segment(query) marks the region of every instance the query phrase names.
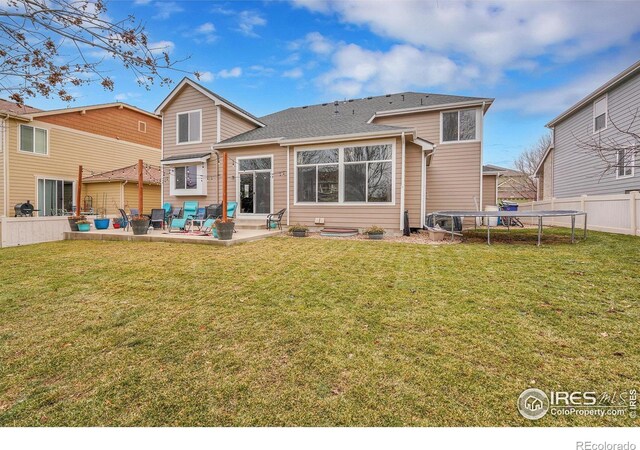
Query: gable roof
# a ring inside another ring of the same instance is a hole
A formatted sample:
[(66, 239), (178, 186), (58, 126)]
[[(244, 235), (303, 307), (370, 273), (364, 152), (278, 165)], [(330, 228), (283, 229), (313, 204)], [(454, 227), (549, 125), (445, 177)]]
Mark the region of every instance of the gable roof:
[(26, 105), (20, 106), (14, 102), (4, 99), (0, 99), (0, 111), (12, 114), (28, 114), (42, 111), (40, 109)]
[(536, 168), (534, 172), (534, 177), (537, 177), (540, 170), (543, 166), (544, 162), (548, 156), (550, 152), (554, 147), (553, 141), (545, 151)]
[(121, 102), (114, 102), (110, 103), (98, 104), (68, 108), (63, 108), (52, 110), (48, 110), (44, 111), (40, 110), (29, 114), (34, 118), (45, 116), (63, 114), (77, 112), (115, 107), (124, 108), (132, 110), (159, 120), (160, 118), (155, 114), (129, 104)]
[(568, 117), (581, 108), (612, 89), (614, 87), (627, 80), (640, 72), (640, 60), (617, 75), (565, 111), (545, 125), (546, 127), (551, 128)]
[(321, 137), (339, 136), (359, 134), (380, 134), (398, 132), (411, 129), (401, 127), (371, 123), (376, 116), (402, 114), (467, 106), (484, 105), (488, 107), (494, 99), (484, 98), (410, 92), (401, 93), (324, 103), (315, 105), (289, 108), (260, 118), (265, 127), (249, 131), (222, 141), (221, 146), (242, 143), (274, 141), (297, 141)]
[[(123, 168), (112, 170), (89, 176), (83, 178), (83, 183), (87, 183), (120, 181), (134, 182), (137, 183), (138, 179), (138, 174), (137, 172), (138, 164), (134, 164)], [(157, 185), (161, 184), (161, 171), (160, 167), (151, 165), (144, 164), (143, 175), (143, 180), (144, 184), (152, 184)]]
[(169, 94), (157, 108), (156, 107), (155, 114), (160, 114), (177, 94), (186, 86), (190, 86), (212, 100), (216, 105), (220, 105), (248, 120), (260, 127), (265, 126), (259, 119), (250, 113), (201, 85), (185, 76), (181, 81)]

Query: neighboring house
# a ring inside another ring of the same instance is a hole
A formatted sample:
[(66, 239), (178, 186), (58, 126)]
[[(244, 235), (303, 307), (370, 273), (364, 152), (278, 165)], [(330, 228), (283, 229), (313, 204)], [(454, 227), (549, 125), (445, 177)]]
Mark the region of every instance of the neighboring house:
[(484, 165), (482, 171), (486, 174), (496, 174), (500, 177), (497, 180), (497, 201), (527, 202), (528, 201), (536, 200), (536, 192), (537, 194), (535, 179), (530, 178), (528, 175), (517, 170), (493, 165)]
[[(140, 159), (149, 164), (156, 166), (160, 164), (161, 146), (161, 119), (153, 114), (123, 103), (115, 103), (46, 111), (28, 107), (19, 108), (10, 102), (0, 100), (0, 215), (14, 216), (14, 205), (30, 200), (39, 211), (39, 215), (53, 215), (72, 210), (77, 203), (76, 186), (78, 175), (78, 166), (82, 165), (87, 176), (135, 164)], [(84, 205), (84, 195), (79, 204)], [(147, 204), (149, 208), (160, 205)]]
[[(563, 198), (584, 195), (620, 194), (640, 189), (640, 175), (634, 166), (638, 165), (638, 142), (619, 130), (628, 130), (633, 133), (640, 133), (640, 61), (639, 61), (600, 87), (547, 124), (553, 131), (553, 144), (548, 148), (536, 170), (536, 175), (539, 179), (539, 188), (538, 199)], [(610, 163), (615, 166), (613, 170), (605, 173), (607, 165), (595, 152), (587, 150), (585, 144), (592, 144), (597, 142), (621, 147), (620, 151), (608, 155)], [(637, 114), (636, 120), (632, 123), (633, 119)]]
[(482, 158), (483, 118), (494, 99), (409, 92), (291, 108), (258, 118), (191, 80), (184, 78), (155, 111), (163, 116), (163, 166), (164, 172), (163, 201), (179, 206), (186, 200), (197, 200), (203, 205), (221, 202), (221, 166), (218, 152), (226, 151), (230, 159), (228, 179), (228, 201), (239, 201), (238, 221), (264, 220), (266, 214), (287, 208), (286, 222), (308, 225), (363, 228), (374, 224), (395, 231), (403, 227), (403, 210), (409, 210), (410, 227), (422, 227), (426, 212), (445, 209), (472, 210), (482, 206)]
[[(138, 163), (130, 166), (93, 175), (83, 177), (83, 197), (91, 200), (91, 208), (98, 212), (104, 209), (106, 214), (111, 215), (119, 214), (118, 208), (124, 209), (128, 212), (130, 208), (138, 208)], [(159, 166), (149, 165), (145, 163), (143, 167), (143, 200), (147, 213), (152, 208), (159, 208), (161, 204), (161, 170)]]

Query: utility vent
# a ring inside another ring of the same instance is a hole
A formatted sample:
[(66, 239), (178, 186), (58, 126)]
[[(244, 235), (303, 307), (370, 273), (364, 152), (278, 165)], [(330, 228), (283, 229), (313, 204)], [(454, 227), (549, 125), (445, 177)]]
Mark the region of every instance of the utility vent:
[(387, 98), (392, 96), (389, 94), (386, 95)]
[(302, 109), (306, 109), (309, 107), (307, 106), (303, 106)]
[(367, 97), (368, 100), (370, 100), (374, 97)]
[(323, 103), (322, 106), (327, 106), (327, 103)]

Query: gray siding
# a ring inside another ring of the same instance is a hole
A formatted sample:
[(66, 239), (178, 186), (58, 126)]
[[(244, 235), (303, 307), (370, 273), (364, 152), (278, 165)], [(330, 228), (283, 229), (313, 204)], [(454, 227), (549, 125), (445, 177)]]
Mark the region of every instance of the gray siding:
[[(555, 145), (553, 161), (553, 196), (558, 198), (571, 197), (583, 195), (619, 194), (631, 189), (640, 189), (640, 170), (636, 169), (633, 178), (616, 179), (616, 173), (603, 173), (605, 165), (598, 156), (587, 152), (580, 146), (580, 142), (586, 142), (599, 137), (593, 133), (593, 103), (590, 103), (559, 124), (555, 125)], [(629, 126), (634, 113), (640, 106), (640, 75), (637, 75), (608, 92), (608, 107), (609, 115), (606, 129), (600, 132), (602, 140), (615, 139), (621, 144), (623, 137), (611, 123), (611, 119), (620, 128), (624, 129)], [(640, 116), (630, 131), (640, 132)]]

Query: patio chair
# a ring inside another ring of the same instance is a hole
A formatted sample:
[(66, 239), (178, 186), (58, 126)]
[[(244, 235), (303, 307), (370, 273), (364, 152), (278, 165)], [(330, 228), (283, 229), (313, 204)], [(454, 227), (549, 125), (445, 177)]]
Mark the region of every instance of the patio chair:
[(122, 219), (121, 229), (125, 230), (123, 231), (128, 231), (130, 225), (130, 221), (124, 209), (119, 208), (118, 211), (120, 212)]
[(181, 216), (182, 208), (178, 207), (174, 208), (173, 208), (167, 220), (167, 225), (170, 224), (173, 219), (178, 218)]
[(197, 227), (199, 231), (202, 226), (206, 218), (206, 208), (198, 208), (196, 215), (191, 220), (192, 225)]
[(152, 209), (151, 212), (151, 217), (150, 222), (154, 229), (159, 228), (165, 229), (165, 210), (163, 209)]
[(198, 202), (196, 201), (186, 201), (183, 205), (183, 213), (182, 217), (186, 219), (188, 219), (195, 218), (197, 214), (199, 207)]
[(275, 223), (280, 230), (282, 230), (281, 222), (284, 215), (286, 211), (286, 207), (274, 214), (271, 214), (267, 215), (266, 222), (266, 226), (267, 230), (271, 230), (271, 223)]
[(169, 218), (170, 217), (173, 210), (171, 203), (167, 202), (165, 202), (162, 207), (162, 208), (165, 212), (165, 222), (169, 223), (168, 222)]
[(220, 217), (222, 214), (222, 204), (211, 204), (205, 208), (205, 216), (207, 219)]
[(168, 226), (169, 233), (173, 232), (174, 229), (176, 229), (180, 232), (189, 232), (191, 225), (191, 219), (184, 217), (177, 217), (172, 219)]
[(130, 219), (134, 217), (140, 216), (139, 215), (139, 210), (136, 208), (130, 208)]

